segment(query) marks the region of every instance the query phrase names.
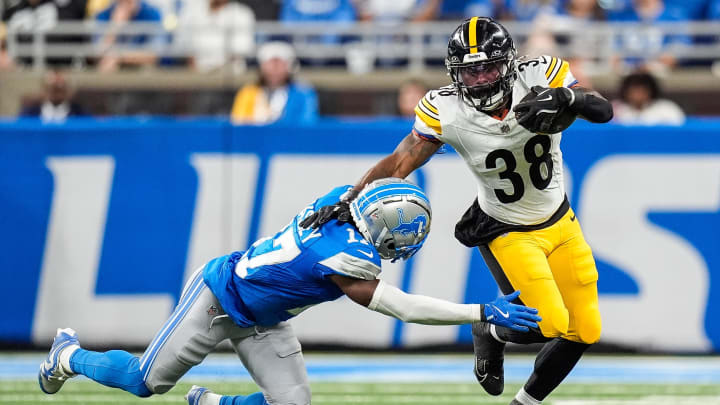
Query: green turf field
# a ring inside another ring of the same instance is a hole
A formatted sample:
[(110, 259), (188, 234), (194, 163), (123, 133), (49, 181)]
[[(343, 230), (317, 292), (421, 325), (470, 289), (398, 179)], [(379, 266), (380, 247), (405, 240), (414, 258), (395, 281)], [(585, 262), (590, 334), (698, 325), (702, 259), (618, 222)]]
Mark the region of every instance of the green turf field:
[[(466, 405), (475, 404), (508, 404), (519, 385), (506, 386), (506, 394), (500, 397), (489, 397), (475, 384), (424, 383), (420, 384), (378, 383), (324, 383), (312, 383), (313, 405), (358, 404), (375, 404), (379, 405), (400, 404)], [(609, 384), (590, 385), (582, 384), (568, 384), (561, 387), (544, 403), (554, 405), (629, 405), (633, 404), (648, 405), (696, 405), (720, 405), (720, 385), (675, 385), (669, 384), (653, 385)], [(0, 404), (36, 404), (40, 403), (65, 404), (112, 404), (116, 405), (154, 403), (165, 403), (184, 404), (183, 396), (193, 382), (180, 384), (167, 394), (146, 399), (140, 399), (121, 391), (103, 387), (86, 380), (70, 382), (56, 395), (45, 395), (39, 389), (35, 381), (0, 381)], [(205, 384), (216, 392), (227, 394), (248, 393), (256, 390), (255, 384), (230, 382), (206, 382)]]

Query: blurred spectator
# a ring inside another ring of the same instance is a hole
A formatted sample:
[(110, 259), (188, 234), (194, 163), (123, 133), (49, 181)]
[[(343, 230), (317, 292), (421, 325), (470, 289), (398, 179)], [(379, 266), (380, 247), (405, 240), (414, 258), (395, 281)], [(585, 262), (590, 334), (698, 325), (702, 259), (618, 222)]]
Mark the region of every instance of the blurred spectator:
[(624, 77), (619, 90), (620, 98), (613, 103), (614, 111), (614, 120), (619, 123), (631, 125), (682, 125), (685, 120), (685, 115), (681, 108), (672, 101), (661, 98), (660, 86), (657, 81), (651, 74), (644, 72), (637, 72)]
[(436, 18), (440, 9), (441, 0), (356, 0), (361, 21), (389, 22), (400, 22), (404, 21), (417, 22), (423, 22), (432, 20)]
[(623, 12), (609, 14), (609, 18), (613, 21), (630, 22), (636, 22), (642, 24), (633, 24), (621, 30), (619, 46), (627, 52), (636, 53), (637, 57), (628, 58), (620, 63), (632, 67), (640, 66), (653, 71), (661, 72), (675, 66), (678, 62), (673, 51), (678, 48), (690, 45), (692, 41), (689, 36), (680, 34), (665, 35), (652, 24), (666, 22), (678, 22), (687, 21), (688, 18), (683, 9), (666, 7), (664, 0), (632, 0), (631, 8)]
[(554, 14), (564, 1), (560, 0), (469, 0), (465, 7), (465, 16), (468, 17), (476, 15), (483, 16), (490, 16), (498, 19), (513, 20), (525, 22), (529, 22), (536, 18), (539, 14)]
[(269, 21), (278, 20), (279, 15), (280, 3), (288, 3), (288, 0), (239, 0), (240, 3), (246, 5), (251, 8), (258, 21)]
[(80, 105), (72, 101), (72, 90), (65, 76), (61, 72), (55, 71), (50, 71), (44, 76), (43, 87), (43, 96), (41, 102), (23, 108), (20, 114), (21, 117), (38, 118), (47, 123), (62, 123), (69, 117), (77, 117), (86, 115), (84, 111)]
[(709, 0), (709, 3), (707, 7), (707, 14), (706, 12), (707, 19), (712, 20), (720, 20), (720, 0)]
[(707, 11), (710, 0), (666, 0), (666, 6), (671, 9), (680, 9), (682, 13), (692, 20), (700, 20), (705, 19), (707, 15)]
[(93, 19), (102, 11), (111, 6), (112, 0), (87, 0), (86, 14), (88, 18)]
[[(33, 31), (47, 32), (55, 28), (60, 21), (82, 21), (85, 17), (87, 0), (66, 0), (62, 1), (46, 0), (19, 0), (5, 5), (2, 14), (2, 19), (9, 33), (17, 33), (17, 42), (21, 45), (29, 45), (33, 43)], [(60, 43), (80, 43), (86, 39), (81, 35), (46, 35), (47, 44)], [(69, 58), (46, 58), (46, 63), (53, 65), (69, 65), (73, 61)], [(19, 59), (23, 64), (29, 64), (34, 61), (31, 57)]]
[(181, 47), (186, 48), (190, 58), (189, 65), (198, 71), (205, 72), (220, 68), (232, 61), (235, 72), (246, 70), (245, 57), (249, 56), (254, 44), (254, 31), (255, 17), (252, 10), (248, 6), (225, 0), (199, 0), (205, 7), (185, 8), (181, 15), (176, 38), (176, 42)]
[[(164, 35), (147, 33), (137, 34), (128, 34), (120, 33), (126, 23), (131, 22), (157, 23), (158, 28), (161, 28), (161, 15), (158, 10), (142, 0), (115, 0), (114, 4), (97, 15), (96, 20), (111, 23), (108, 30), (100, 40), (101, 52), (104, 56), (99, 60), (98, 69), (105, 72), (117, 70), (121, 66), (127, 66), (138, 67), (155, 65), (157, 58), (157, 53), (165, 42)], [(142, 49), (123, 51), (120, 55), (112, 48), (116, 45), (141, 47)]]
[(415, 108), (420, 100), (421, 100), (428, 90), (427, 86), (422, 81), (415, 79), (411, 79), (402, 84), (398, 90), (397, 103), (398, 114), (403, 117), (410, 118), (415, 117)]
[[(280, 12), (280, 20), (284, 23), (313, 23), (324, 22), (332, 24), (351, 23), (356, 22), (356, 14), (355, 9), (351, 0), (283, 0)], [(320, 36), (307, 36), (300, 38), (300, 41), (295, 41), (295, 45), (303, 45), (299, 42), (314, 43), (336, 43), (342, 40), (340, 36), (330, 33)], [(283, 38), (283, 40), (292, 40), (289, 38)], [(328, 31), (333, 31), (331, 26)]]
[(282, 2), (282, 7), (280, 13), (280, 20), (284, 22), (348, 22), (355, 21), (356, 17), (354, 8), (351, 0), (286, 0)]
[[(462, 17), (467, 18), (475, 16), (485, 16), (493, 18), (499, 18), (504, 13), (505, 7), (505, 0), (471, 0), (469, 1), (464, 1), (460, 2), (462, 5)], [(443, 0), (443, 8), (446, 8), (445, 4), (449, 2)]]
[(299, 69), (293, 48), (287, 43), (277, 41), (263, 44), (258, 50), (257, 57), (259, 64), (259, 82), (246, 85), (237, 92), (231, 112), (231, 120), (237, 124), (264, 124), (285, 121), (296, 123), (306, 123), (315, 121), (318, 116), (318, 102), (315, 90), (308, 85), (298, 83), (292, 75)]
[(525, 52), (534, 57), (541, 55), (572, 55), (565, 58), (570, 64), (574, 75), (583, 86), (592, 87), (587, 71), (592, 70), (591, 66), (596, 55), (596, 50), (601, 48), (605, 44), (593, 42), (599, 38), (586, 29), (589, 23), (604, 21), (605, 17), (604, 9), (600, 8), (596, 0), (566, 0), (565, 4), (554, 13), (544, 12), (538, 15), (533, 22), (533, 28), (524, 47)]
[(15, 67), (12, 59), (9, 55), (7, 51), (6, 32), (6, 28), (4, 24), (0, 22), (0, 71), (6, 71), (11, 70)]

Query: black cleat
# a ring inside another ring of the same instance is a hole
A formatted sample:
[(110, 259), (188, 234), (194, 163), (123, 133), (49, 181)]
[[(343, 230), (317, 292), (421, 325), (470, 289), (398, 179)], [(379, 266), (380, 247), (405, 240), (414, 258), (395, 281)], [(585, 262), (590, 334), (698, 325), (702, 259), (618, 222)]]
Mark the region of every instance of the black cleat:
[(472, 330), (475, 359), (474, 373), (478, 381), (488, 394), (496, 396), (502, 394), (504, 387), (504, 367), (503, 369), (505, 343), (498, 342), (490, 333), (490, 324), (486, 322), (477, 322), (472, 324)]

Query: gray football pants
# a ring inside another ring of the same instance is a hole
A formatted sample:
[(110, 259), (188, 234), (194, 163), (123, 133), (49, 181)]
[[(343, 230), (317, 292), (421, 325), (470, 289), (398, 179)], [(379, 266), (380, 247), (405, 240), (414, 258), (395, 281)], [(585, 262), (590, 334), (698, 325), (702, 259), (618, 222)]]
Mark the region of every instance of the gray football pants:
[(300, 344), (289, 323), (283, 322), (268, 328), (259, 327), (241, 328), (229, 319), (216, 298), (203, 281), (202, 267), (187, 282), (179, 302), (170, 318), (156, 335), (139, 361), (146, 387), (155, 394), (168, 392), (190, 368), (200, 363), (223, 339), (230, 339), (233, 348), (249, 373), (261, 389), (268, 404), (310, 405), (310, 389)]

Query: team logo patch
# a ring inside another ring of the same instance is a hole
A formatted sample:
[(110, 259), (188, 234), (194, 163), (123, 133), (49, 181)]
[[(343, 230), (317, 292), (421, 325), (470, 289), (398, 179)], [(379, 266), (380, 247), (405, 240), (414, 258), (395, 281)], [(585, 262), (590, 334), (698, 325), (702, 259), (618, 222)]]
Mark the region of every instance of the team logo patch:
[(208, 308), (207, 313), (208, 315), (213, 316), (218, 315), (219, 311), (217, 307), (214, 305), (212, 305)]
[(419, 215), (414, 218), (408, 222), (404, 222), (404, 213), (402, 209), (398, 208), (397, 210), (398, 212), (399, 222), (397, 226), (390, 230), (391, 233), (398, 233), (402, 235), (411, 234), (417, 236), (425, 232), (425, 228), (427, 224), (427, 219), (425, 215)]

